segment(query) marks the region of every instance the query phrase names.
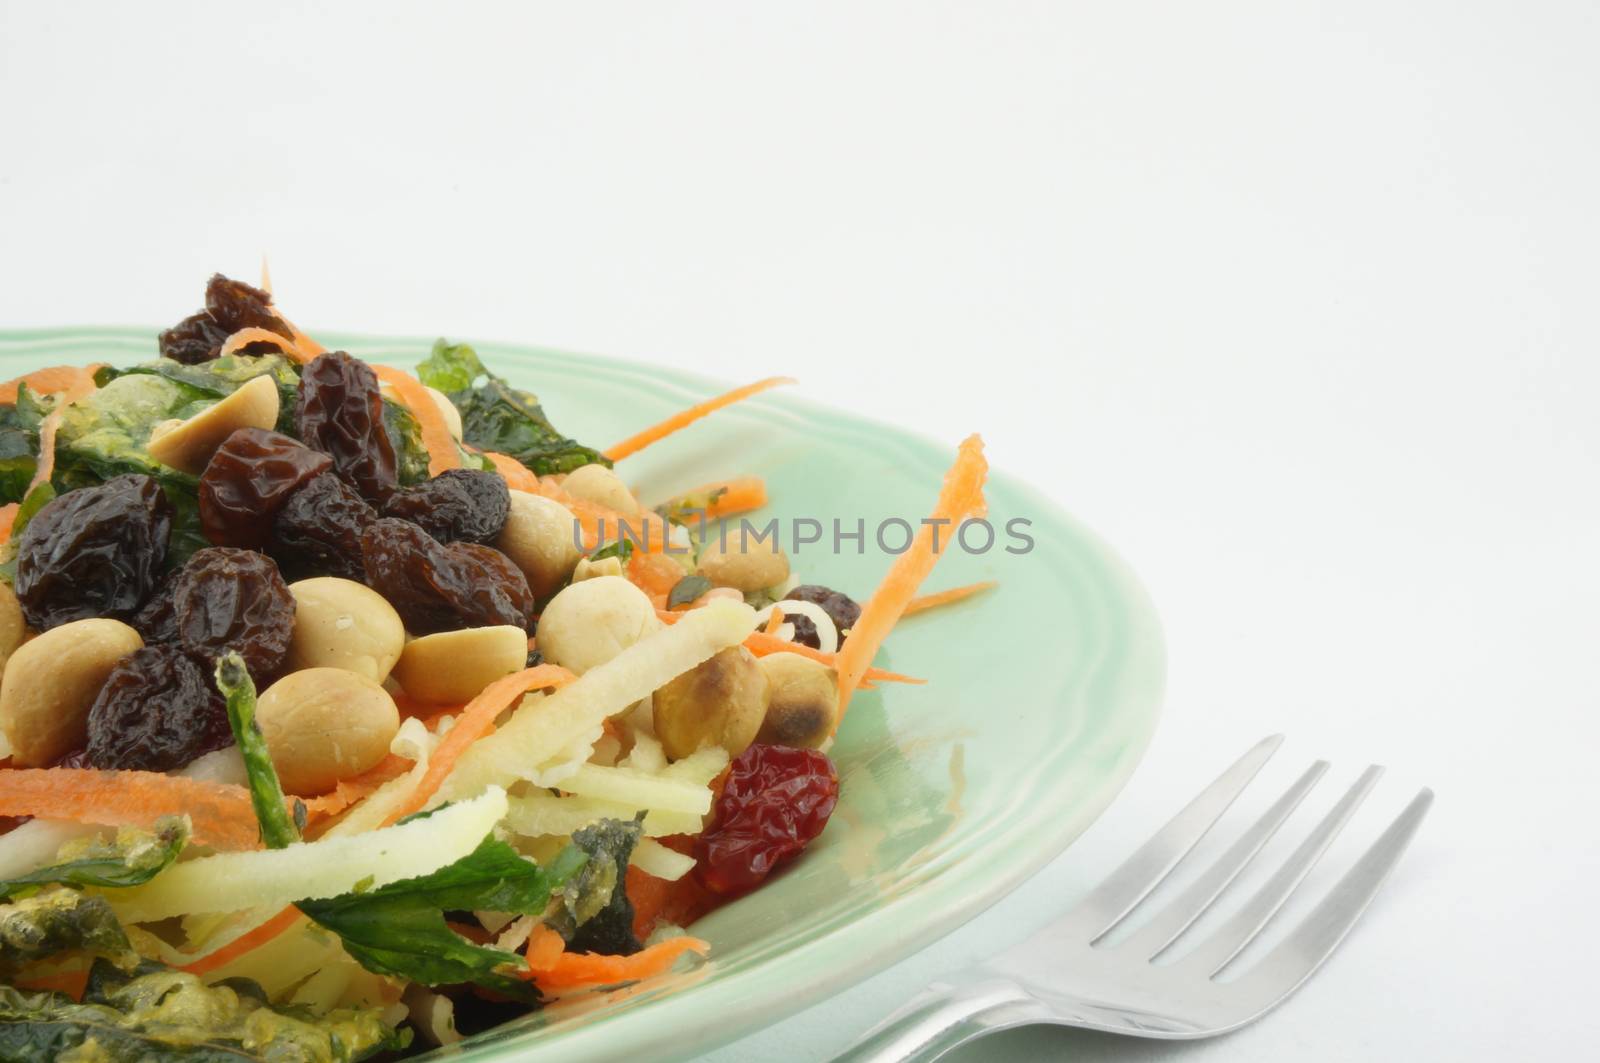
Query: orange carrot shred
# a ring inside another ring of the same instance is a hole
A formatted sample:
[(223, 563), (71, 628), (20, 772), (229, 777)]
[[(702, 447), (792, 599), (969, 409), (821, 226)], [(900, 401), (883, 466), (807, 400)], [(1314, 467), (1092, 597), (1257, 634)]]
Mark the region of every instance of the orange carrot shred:
[(782, 610), (775, 605), (772, 609), (767, 622), (762, 631), (763, 635), (776, 636), (784, 621), (784, 615)]
[(929, 609), (956, 602), (976, 594), (992, 589), (998, 585), (997, 581), (989, 580), (966, 585), (914, 598), (907, 603), (901, 616), (908, 616)]
[(15, 403), (19, 396), (20, 386), (25, 383), (34, 395), (45, 395), (73, 389), (80, 386), (84, 379), (92, 380), (95, 372), (104, 367), (104, 363), (95, 363), (88, 366), (74, 366), (66, 365), (46, 367), (23, 375), (0, 384), (0, 403)]
[(9, 541), (20, 507), (20, 503), (10, 503), (0, 508), (0, 546)]
[(230, 334), (222, 345), (219, 357), (232, 355), (244, 347), (252, 343), (263, 342), (271, 343), (294, 362), (304, 363), (310, 360), (302, 355), (294, 341), (268, 329), (257, 327), (247, 327)]
[(539, 485), (538, 477), (515, 458), (501, 453), (485, 451), (483, 455), (490, 460), (511, 489), (534, 493), (538, 493)]
[(703, 514), (708, 521), (757, 509), (767, 504), (768, 496), (764, 480), (758, 476), (748, 475), (726, 480), (708, 483), (676, 495), (663, 506), (668, 510), (682, 510), (689, 514)]
[(221, 967), (265, 944), (297, 924), (304, 917), (296, 907), (288, 906), (266, 921), (220, 947), (179, 968), (195, 975), (203, 975)]
[(647, 446), (722, 408), (780, 385), (798, 383), (791, 377), (771, 377), (730, 391), (681, 411), (611, 447), (604, 454), (609, 460), (618, 461), (635, 453)]
[(488, 686), (463, 709), (430, 757), (427, 770), (412, 793), (385, 819), (385, 826), (422, 809), (446, 778), (463, 751), (493, 728), (495, 718), (529, 691), (545, 687), (559, 687), (576, 678), (570, 671), (555, 665), (543, 664), (501, 678)]
[[(642, 980), (666, 972), (684, 952), (692, 951), (702, 955), (709, 951), (709, 945), (701, 940), (686, 935), (666, 940), (627, 956), (560, 952), (546, 966), (534, 968), (530, 957), (530, 967), (522, 976), (536, 981), (542, 989), (554, 990), (586, 985), (609, 984)], [(539, 959), (544, 960), (545, 939), (541, 937), (538, 950), (530, 937), (530, 953), (539, 951)]]
[[(758, 630), (747, 636), (742, 645), (754, 655), (760, 657), (779, 652), (789, 652), (798, 654), (832, 667), (836, 666), (837, 654), (824, 652), (802, 643), (795, 643)], [(867, 685), (871, 682), (895, 682), (922, 685), (927, 680), (877, 668), (869, 668), (862, 679), (862, 685)], [(655, 614), (666, 623), (673, 623), (683, 616), (683, 612), (668, 611), (658, 606)]]
[[(984, 515), (986, 508), (982, 489), (988, 472), (981, 437), (973, 434), (961, 443), (956, 460), (947, 473), (931, 517), (924, 521), (911, 547), (898, 556), (866, 605), (837, 656), (841, 719), (852, 693), (869, 670), (873, 656), (945, 549), (962, 521)], [(944, 533), (944, 540), (936, 550), (934, 541), (936, 531)]]
[(248, 791), (244, 787), (152, 772), (66, 768), (26, 769), (0, 770), (0, 815), (31, 815), (116, 826), (125, 825), (148, 826), (163, 815), (188, 815), (196, 841), (219, 849), (240, 850), (260, 848), (259, 830)]
[(438, 407), (424, 385), (410, 374), (388, 366), (373, 364), (372, 368), (382, 383), (389, 385), (398, 399), (417, 420), (421, 430), (422, 441), (429, 454), (429, 475), (433, 476), (460, 466), (460, 455), (454, 438)]
[(528, 939), (525, 956), (528, 967), (534, 971), (551, 969), (565, 950), (565, 943), (559, 934), (544, 923), (537, 923)]

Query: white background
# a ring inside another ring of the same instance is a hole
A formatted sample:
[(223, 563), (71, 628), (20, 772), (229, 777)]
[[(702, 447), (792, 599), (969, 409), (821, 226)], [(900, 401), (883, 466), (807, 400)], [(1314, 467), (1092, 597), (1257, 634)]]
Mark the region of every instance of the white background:
[(1032, 480), (1115, 542), (1149, 583), (1171, 642), (1169, 706), (1148, 758), (1112, 811), (1047, 872), (962, 931), (859, 989), (722, 1052), (718, 1060), (824, 1059), (923, 981), (1015, 939), (1060, 910), (1247, 743), (1274, 729), (1290, 733), (1276, 780), (1321, 754), (1337, 765), (1325, 799), (1369, 759), (1395, 768), (1351, 834), (1361, 841), (1422, 781), (1440, 796), (1417, 844), (1348, 946), (1301, 996), (1259, 1026), (1219, 1042), (1170, 1047), (1053, 1030), (988, 1044), (975, 1058), (1327, 1060), (1559, 1058), (1593, 1053), (1597, 781), (1597, 293), (1600, 289), (1600, 10), (1584, 2), (760, 5), (347, 5), (331, 16), (301, 4), (49, 5), (0, 2), (0, 326), (170, 322), (191, 311), (211, 270), (250, 276), (269, 253), (281, 303), (308, 327), (504, 338), (685, 365), (733, 381), (792, 371), (810, 395), (951, 441), (981, 429), (996, 464)]

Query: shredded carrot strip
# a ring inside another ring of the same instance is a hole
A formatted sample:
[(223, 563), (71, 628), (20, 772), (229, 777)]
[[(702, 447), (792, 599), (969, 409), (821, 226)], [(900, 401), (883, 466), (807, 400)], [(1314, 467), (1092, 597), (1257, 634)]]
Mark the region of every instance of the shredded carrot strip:
[(218, 948), (179, 968), (195, 975), (203, 975), (221, 967), (265, 944), (299, 923), (304, 918), (297, 908), (290, 906), (280, 911), (268, 920)]
[(644, 592), (658, 609), (664, 609), (671, 590), (685, 575), (684, 568), (665, 554), (635, 552), (630, 556), (625, 570), (627, 578)]
[[(852, 694), (869, 670), (872, 658), (948, 544), (962, 521), (981, 516), (986, 512), (983, 489), (988, 467), (983, 453), (981, 436), (972, 435), (961, 443), (956, 460), (947, 473), (931, 517), (923, 523), (910, 549), (898, 556), (867, 603), (837, 657), (841, 719)], [(936, 532), (943, 532), (944, 540), (936, 550), (934, 540)]]
[(526, 962), (531, 970), (549, 970), (565, 951), (565, 943), (559, 934), (544, 923), (537, 923), (528, 940), (525, 953)]
[(576, 678), (570, 671), (555, 665), (542, 664), (499, 679), (489, 685), (463, 709), (450, 729), (430, 756), (427, 770), (409, 797), (387, 817), (385, 826), (422, 809), (446, 778), (462, 752), (491, 729), (497, 716), (529, 691), (545, 687), (559, 687)]
[(381, 382), (389, 385), (400, 401), (417, 420), (421, 429), (422, 441), (429, 454), (429, 473), (431, 477), (460, 466), (459, 451), (441, 412), (424, 386), (410, 374), (388, 366), (373, 364), (372, 368)]
[(612, 461), (618, 461), (635, 453), (647, 446), (722, 408), (780, 385), (797, 383), (792, 377), (772, 377), (733, 390), (690, 407), (628, 438), (605, 451), (605, 456)]
[(19, 503), (10, 503), (0, 508), (0, 546), (9, 541), (20, 507)]
[[(52, 393), (59, 395), (59, 401), (40, 423), (39, 448), (35, 473), (24, 495), (51, 479), (55, 458), (55, 439), (67, 406), (96, 391), (93, 373), (94, 367), (80, 369), (77, 379), (55, 388)], [(15, 512), (6, 526), (7, 540), (15, 520)]]
[(104, 771), (92, 769), (52, 768), (0, 770), (0, 815), (30, 815), (115, 826), (125, 825), (148, 826), (163, 815), (189, 815), (195, 841), (220, 849), (239, 850), (260, 848), (258, 827), (248, 790), (238, 786), (144, 771)]
[(325, 795), (301, 799), (310, 814), (320, 816), (336, 815), (360, 800), (370, 795), (386, 783), (403, 775), (413, 767), (414, 762), (391, 753), (371, 769), (359, 775), (340, 780), (333, 791)]
[(484, 451), (484, 456), (490, 460), (511, 489), (534, 493), (539, 492), (539, 481), (537, 475), (513, 457), (501, 453)]
[(293, 361), (303, 363), (310, 360), (302, 356), (293, 340), (264, 328), (256, 327), (248, 327), (239, 330), (228, 336), (220, 350), (219, 357), (231, 355), (248, 345), (257, 342), (266, 342), (274, 344), (283, 353)]
[(708, 521), (749, 511), (765, 506), (769, 498), (764, 480), (760, 476), (747, 475), (726, 480), (711, 482), (681, 493), (666, 503), (664, 508), (702, 512)]
[(762, 631), (763, 635), (776, 636), (781, 627), (784, 621), (784, 615), (782, 610), (775, 605), (770, 614), (767, 622)]
[(956, 602), (998, 586), (997, 581), (990, 580), (975, 583), (913, 598), (905, 606), (902, 616), (906, 616), (929, 609)]
[[(742, 645), (754, 655), (760, 657), (779, 652), (792, 652), (809, 658), (831, 667), (836, 667), (838, 653), (826, 653), (801, 643), (795, 643), (758, 630), (747, 636)], [(869, 668), (859, 685), (867, 685), (878, 682), (895, 682), (920, 685), (928, 682), (923, 679), (875, 668)], [(658, 606), (655, 614), (666, 623), (675, 623), (685, 613), (668, 611)]]
[(52, 394), (80, 387), (84, 378), (92, 381), (94, 374), (106, 363), (95, 363), (88, 366), (53, 366), (36, 370), (0, 384), (0, 403), (15, 403), (19, 397), (20, 385), (26, 384), (30, 391), (38, 395)]
[(85, 962), (75, 962), (64, 970), (54, 971), (16, 980), (15, 984), (17, 988), (30, 990), (58, 992), (69, 996), (75, 1000), (81, 1000), (86, 988), (89, 974), (89, 964)]
[[(549, 938), (538, 934), (530, 939), (528, 953), (529, 968), (521, 976), (536, 981), (542, 989), (554, 990), (586, 985), (638, 981), (666, 972), (685, 951), (705, 955), (710, 946), (700, 939), (684, 936), (669, 939), (628, 956), (562, 952), (549, 959)], [(541, 962), (540, 967), (533, 966), (535, 958)], [(557, 943), (561, 939), (551, 931)]]

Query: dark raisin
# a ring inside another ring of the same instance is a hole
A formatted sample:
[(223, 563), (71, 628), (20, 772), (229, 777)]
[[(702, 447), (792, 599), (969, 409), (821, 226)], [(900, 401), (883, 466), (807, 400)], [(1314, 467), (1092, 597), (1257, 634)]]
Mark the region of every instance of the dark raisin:
[[(784, 598), (816, 604), (826, 612), (838, 630), (840, 642), (844, 641), (847, 631), (859, 621), (861, 606), (845, 594), (820, 585), (801, 585), (786, 593)], [(814, 642), (807, 644), (815, 646)]]
[(267, 550), (290, 580), (317, 576), (335, 576), (360, 581), (365, 579), (360, 536), (379, 515), (366, 501), (334, 473), (326, 472), (313, 478), (293, 493), (274, 519)]
[[(215, 273), (208, 283), (206, 291), (206, 309), (189, 316), (158, 336), (158, 348), (161, 355), (188, 364), (195, 364), (216, 358), (229, 335), (245, 327), (262, 328), (288, 338), (292, 337), (291, 331), (271, 308), (270, 296), (266, 292)], [(240, 351), (247, 354), (262, 353), (277, 349), (271, 343), (246, 344)]]
[(544, 663), (544, 658), (542, 652), (537, 649), (530, 649), (525, 660), (525, 668), (531, 668), (536, 667)]
[(202, 755), (233, 743), (225, 702), (204, 668), (175, 646), (154, 646), (141, 649), (118, 662), (101, 688), (88, 714), (87, 766), (102, 769), (120, 769), (162, 772), (186, 765)]
[(241, 428), (230, 435), (216, 452), (201, 477), (198, 490), (200, 523), (208, 539), (216, 545), (259, 549), (267, 543), (276, 516), (299, 486), (331, 468), (331, 459), (285, 435), (260, 428)]
[(527, 630), (533, 625), (535, 600), (520, 569), (506, 556), (493, 548), (471, 543), (440, 544), (415, 524), (392, 517), (375, 521), (362, 536), (363, 559), (368, 582), (393, 605), (413, 634), (495, 625), (513, 625)]
[(713, 824), (696, 841), (697, 875), (703, 886), (718, 894), (742, 893), (760, 885), (778, 865), (796, 856), (822, 832), (838, 801), (838, 775), (828, 756), (814, 750), (759, 744), (751, 745), (731, 763), (723, 791), (715, 804)]
[(793, 636), (792, 641), (797, 644), (805, 645), (815, 649), (820, 649), (820, 638), (814, 621), (809, 617), (797, 612), (784, 617), (784, 622), (793, 626)]
[(41, 508), (18, 537), (14, 588), (29, 626), (39, 632), (68, 622), (93, 617), (130, 618), (158, 582), (167, 551), (174, 509), (153, 477), (128, 473), (96, 486), (69, 491)]
[(442, 543), (459, 542), (489, 543), (499, 536), (509, 515), (510, 497), (505, 479), (496, 473), (481, 470), (451, 469), (433, 478), (396, 492), (385, 502), (383, 515), (412, 521)]
[(173, 595), (178, 640), (183, 649), (209, 663), (230, 649), (239, 652), (258, 685), (279, 673), (289, 647), (295, 612), (295, 602), (272, 559), (250, 550), (215, 547), (195, 552), (176, 579)]
[(376, 375), (369, 365), (339, 350), (320, 355), (303, 369), (295, 415), (299, 437), (308, 445), (331, 456), (334, 470), (371, 502), (382, 504), (398, 485), (395, 451), (384, 428), (382, 400)]
[(173, 603), (173, 589), (179, 570), (168, 572), (150, 593), (139, 610), (127, 621), (140, 635), (146, 645), (171, 643), (176, 641), (176, 624)]

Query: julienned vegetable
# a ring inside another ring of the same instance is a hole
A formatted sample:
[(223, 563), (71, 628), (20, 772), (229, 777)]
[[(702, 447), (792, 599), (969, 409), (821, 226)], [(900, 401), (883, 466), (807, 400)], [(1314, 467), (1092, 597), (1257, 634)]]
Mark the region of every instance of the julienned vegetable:
[[(938, 552), (918, 538), (864, 608), (837, 589), (800, 581), (783, 551), (718, 534), (714, 520), (768, 503), (761, 477), (723, 476), (646, 509), (622, 460), (700, 419), (788, 380), (768, 379), (695, 404), (603, 452), (557, 431), (537, 398), (489, 372), (470, 346), (439, 341), (414, 374), (327, 350), (281, 314), (268, 290), (214, 275), (200, 310), (158, 336), (159, 358), (130, 367), (52, 367), (0, 385), (0, 814), (37, 820), (0, 825), (0, 1058), (52, 1058), (92, 1040), (96, 1058), (343, 1060), (461, 1035), (454, 1007), (482, 995), (532, 1008), (554, 994), (652, 977), (708, 947), (681, 930), (711, 908), (757, 886), (825, 829), (840, 787), (826, 750), (852, 691), (884, 682), (921, 682), (870, 665), (899, 616), (964, 598), (988, 584), (914, 597)], [(933, 514), (954, 523), (983, 512), (981, 443), (964, 442)]]

